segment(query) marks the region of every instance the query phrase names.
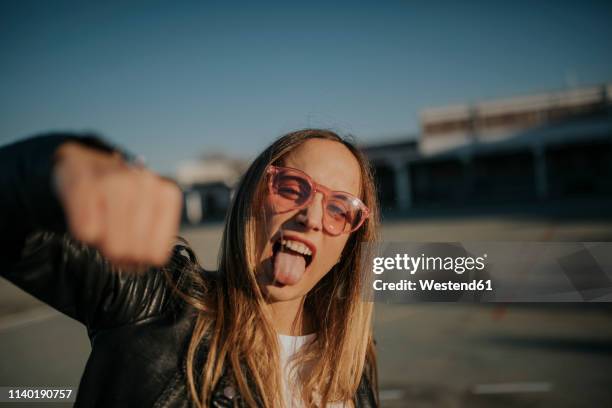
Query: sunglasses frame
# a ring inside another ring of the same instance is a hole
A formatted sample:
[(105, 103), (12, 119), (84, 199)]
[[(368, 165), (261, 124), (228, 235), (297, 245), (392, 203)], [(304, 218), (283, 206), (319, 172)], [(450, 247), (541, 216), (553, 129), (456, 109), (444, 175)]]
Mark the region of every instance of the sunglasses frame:
[[(358, 225), (348, 231), (341, 231), (337, 234), (329, 230), (326, 226), (325, 220), (327, 216), (327, 212), (324, 208), (323, 215), (323, 226), (326, 231), (332, 235), (337, 236), (345, 233), (349, 234), (359, 229), (370, 216), (370, 209), (357, 197), (347, 192), (336, 190), (332, 190), (325, 186), (315, 182), (308, 174), (301, 170), (289, 167), (270, 165), (267, 169), (269, 194), (273, 194), (273, 184), (274, 176), (283, 171), (289, 171), (296, 172), (301, 175), (308, 184), (311, 190), (311, 193), (304, 203), (288, 210), (279, 212), (281, 213), (306, 208), (312, 201), (318, 191), (323, 195), (323, 205), (325, 209), (328, 198), (334, 194), (342, 194), (349, 197), (353, 203), (356, 203), (359, 208), (364, 214)], [(348, 222), (345, 222), (345, 229)]]

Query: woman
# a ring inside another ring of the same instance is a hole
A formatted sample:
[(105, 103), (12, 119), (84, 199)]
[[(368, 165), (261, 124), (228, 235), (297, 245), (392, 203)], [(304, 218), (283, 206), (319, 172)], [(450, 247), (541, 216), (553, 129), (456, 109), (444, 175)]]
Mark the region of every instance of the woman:
[[(151, 243), (158, 235), (167, 236), (176, 217), (176, 206), (167, 210), (151, 209), (151, 202), (174, 202), (163, 181), (154, 180), (143, 170), (128, 169), (117, 156), (95, 152), (101, 163), (73, 152), (85, 146), (91, 155), (91, 139), (51, 136), (0, 152), (17, 167), (36, 161), (23, 152), (35, 147), (42, 167), (33, 169), (27, 176), (34, 178), (50, 172), (56, 175), (59, 198), (71, 235), (90, 245), (86, 246), (61, 233), (63, 223), (57, 220), (58, 211), (36, 209), (37, 203), (12, 203), (2, 209), (13, 221), (4, 220), (15, 238), (2, 255), (7, 261), (1, 270), (4, 276), (61, 311), (85, 323), (92, 342), (92, 352), (80, 385), (77, 405), (92, 406), (339, 406), (376, 406), (376, 367), (371, 328), (372, 304), (361, 300), (366, 288), (360, 264), (364, 255), (361, 244), (376, 239), (378, 213), (373, 179), (367, 161), (355, 147), (332, 132), (323, 130), (302, 130), (281, 137), (255, 159), (240, 182), (227, 217), (217, 273), (202, 272), (192, 251), (184, 244), (175, 245), (169, 263), (137, 273), (123, 271), (141, 263), (161, 264), (164, 240)], [(146, 190), (154, 200), (145, 200), (149, 217), (127, 217), (125, 207), (139, 200), (123, 198), (154, 184)], [(7, 187), (29, 179), (2, 183), (3, 195), (54, 199), (43, 192), (20, 194)], [(130, 240), (126, 229), (143, 231), (152, 219), (157, 229), (145, 239)], [(109, 204), (100, 205), (99, 190), (123, 203), (113, 215)], [(83, 174), (106, 177), (105, 182), (82, 182)], [(18, 215), (18, 205), (30, 211)], [(56, 232), (33, 233), (42, 228)], [(23, 217), (31, 218), (37, 222), (23, 222)]]

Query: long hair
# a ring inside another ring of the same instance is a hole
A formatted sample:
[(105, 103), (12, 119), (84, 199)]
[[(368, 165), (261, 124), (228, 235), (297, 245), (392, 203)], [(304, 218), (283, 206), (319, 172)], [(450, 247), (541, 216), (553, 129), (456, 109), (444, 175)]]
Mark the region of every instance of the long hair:
[[(189, 281), (189, 290), (180, 295), (198, 311), (187, 353), (187, 382), (191, 397), (197, 407), (209, 406), (215, 385), (228, 369), (246, 403), (250, 406), (281, 407), (283, 403), (277, 334), (266, 315), (266, 298), (257, 281), (262, 244), (261, 239), (266, 223), (262, 212), (266, 191), (265, 169), (271, 164), (280, 164), (286, 155), (310, 139), (325, 139), (343, 144), (357, 158), (361, 171), (361, 199), (371, 210), (370, 216), (361, 228), (353, 233), (346, 244), (339, 262), (316, 285), (306, 296), (303, 309), (312, 315), (316, 333), (315, 339), (300, 350), (295, 361), (297, 367), (309, 367), (309, 375), (301, 377), (301, 395), (307, 406), (322, 406), (333, 401), (349, 401), (353, 399), (363, 374), (371, 387), (377, 389), (376, 365), (372, 334), (373, 303), (365, 301), (363, 294), (367, 289), (363, 271), (364, 247), (361, 243), (375, 241), (378, 237), (379, 214), (374, 181), (370, 165), (364, 155), (349, 141), (328, 130), (307, 129), (286, 134), (274, 142), (256, 158), (240, 180), (227, 215), (215, 279), (207, 278), (193, 268)], [(206, 360), (198, 365), (198, 356), (205, 346)]]

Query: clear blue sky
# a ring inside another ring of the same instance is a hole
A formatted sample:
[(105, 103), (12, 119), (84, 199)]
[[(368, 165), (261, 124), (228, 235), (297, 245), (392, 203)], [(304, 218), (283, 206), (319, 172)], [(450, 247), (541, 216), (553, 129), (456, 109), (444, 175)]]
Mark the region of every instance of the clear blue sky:
[(566, 87), (567, 83), (581, 85), (612, 81), (612, 2), (523, 1), (433, 2), (401, 0), (397, 1), (222, 2), (120, 1), (5, 1), (0, 3), (0, 144), (46, 130), (95, 130), (146, 158), (152, 168), (169, 174), (180, 160), (205, 152), (220, 151), (250, 157), (283, 132), (304, 127), (327, 127), (357, 136), (359, 141), (370, 142), (418, 132), (418, 113), (423, 107), (460, 103)]

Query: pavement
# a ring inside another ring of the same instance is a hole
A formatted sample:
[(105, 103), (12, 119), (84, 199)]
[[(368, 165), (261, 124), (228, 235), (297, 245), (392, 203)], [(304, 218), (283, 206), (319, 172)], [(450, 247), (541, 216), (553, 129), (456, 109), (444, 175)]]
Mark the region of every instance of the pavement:
[[(506, 305), (430, 304), (396, 305), (376, 304), (375, 323), (382, 407), (599, 407), (612, 406), (612, 309), (608, 304), (518, 304)], [(77, 386), (90, 349), (85, 330), (76, 322), (50, 309), (4, 280), (0, 280), (0, 386)], [(519, 219), (492, 217), (396, 220), (383, 226), (383, 239), (391, 241), (493, 241), (612, 241), (612, 221)], [(213, 224), (181, 231), (197, 252), (204, 267), (214, 270), (222, 226)], [(55, 405), (46, 403), (39, 406), (50, 407)]]

